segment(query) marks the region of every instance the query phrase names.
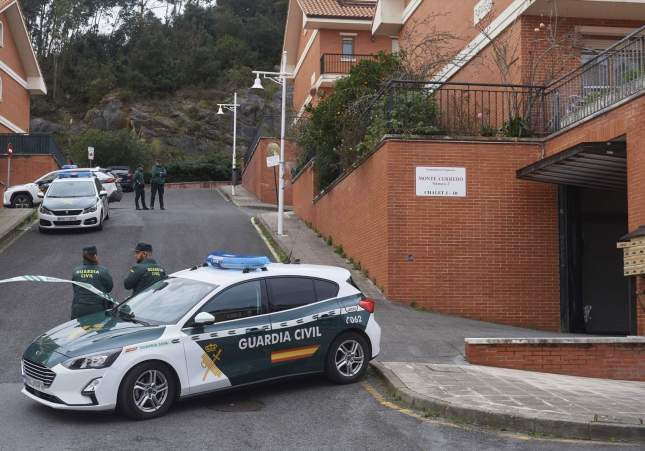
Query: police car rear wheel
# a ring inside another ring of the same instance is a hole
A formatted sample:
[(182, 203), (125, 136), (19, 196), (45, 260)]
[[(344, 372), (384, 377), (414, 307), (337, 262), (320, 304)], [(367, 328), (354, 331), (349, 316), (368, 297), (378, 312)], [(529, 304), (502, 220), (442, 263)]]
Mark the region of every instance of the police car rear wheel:
[(173, 374), (169, 368), (162, 364), (155, 362), (147, 362), (139, 365), (130, 371), (125, 377), (119, 390), (118, 405), (121, 412), (131, 418), (138, 420), (150, 419), (163, 415), (167, 412), (175, 398), (176, 392)]
[(365, 339), (360, 335), (353, 332), (343, 334), (336, 338), (330, 347), (327, 359), (326, 372), (328, 378), (337, 383), (344, 384), (354, 382), (362, 378), (367, 370), (368, 362), (368, 345)]

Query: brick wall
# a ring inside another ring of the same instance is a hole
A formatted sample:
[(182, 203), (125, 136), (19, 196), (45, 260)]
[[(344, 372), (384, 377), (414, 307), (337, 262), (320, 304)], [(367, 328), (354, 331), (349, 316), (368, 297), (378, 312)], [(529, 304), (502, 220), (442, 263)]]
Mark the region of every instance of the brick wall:
[[(261, 138), (258, 142), (252, 156), (244, 170), (242, 177), (242, 185), (256, 196), (260, 201), (268, 203), (276, 204), (277, 180), (278, 168), (271, 168), (267, 167), (266, 162), (266, 158), (268, 155), (268, 145), (273, 142), (279, 145), (279, 139), (267, 138)], [(292, 205), (292, 190), (290, 180), (290, 169), (294, 164), (296, 156), (296, 146), (294, 142), (286, 140), (285, 143), (285, 159), (286, 163), (285, 184), (285, 193), (284, 197), (286, 205)]]
[[(16, 155), (12, 157), (11, 166), (11, 177), (10, 181), (11, 185), (21, 184), (30, 182), (47, 173), (59, 169), (58, 165), (55, 159), (50, 155)], [(0, 179), (3, 183), (7, 183), (7, 159), (5, 155), (0, 155)]]
[[(555, 186), (518, 180), (514, 174), (517, 169), (536, 160), (541, 147), (534, 143), (387, 140), (372, 156), (315, 203), (307, 200), (313, 185), (312, 172), (304, 174), (294, 182), (295, 211), (325, 236), (331, 236), (335, 245), (342, 245), (345, 252), (362, 265), (390, 299), (405, 303), (415, 302), (420, 306), (436, 311), (489, 321), (548, 330), (558, 330), (560, 321), (559, 300), (557, 194)], [(467, 168), (467, 198), (416, 197), (415, 192), (415, 166), (456, 166)]]
[(469, 343), (467, 338), (465, 348), (467, 361), (472, 364), (533, 371), (589, 377), (624, 380), (645, 381), (645, 341), (631, 340), (637, 342), (629, 343), (533, 343), (521, 344), (517, 343), (483, 344)]
[[(392, 141), (386, 145), (391, 159), (388, 174), (390, 190), (389, 251), (389, 272), (391, 281), (388, 294), (392, 299), (406, 302), (415, 301), (420, 305), (436, 311), (494, 322), (548, 330), (559, 330), (559, 288), (557, 198), (556, 188), (552, 185), (519, 181), (515, 174), (516, 169), (536, 159), (540, 151), (540, 145), (521, 143), (448, 142), (426, 142)], [(465, 167), (467, 175), (467, 198), (416, 197), (415, 192), (415, 166)]]
[(293, 206), (295, 214), (308, 224), (314, 224), (316, 211), (314, 207), (313, 199), (315, 195), (315, 183), (314, 164), (310, 162), (302, 171), (297, 178), (293, 180), (292, 186)]
[(393, 163), (390, 159), (390, 154), (387, 149), (381, 149), (366, 161), (325, 195), (315, 202), (314, 227), (323, 235), (332, 239), (334, 246), (340, 245), (347, 254), (369, 271), (369, 275), (372, 280), (387, 291), (391, 280), (388, 271), (389, 234), (388, 225), (390, 213), (388, 193), (389, 187), (388, 173)]

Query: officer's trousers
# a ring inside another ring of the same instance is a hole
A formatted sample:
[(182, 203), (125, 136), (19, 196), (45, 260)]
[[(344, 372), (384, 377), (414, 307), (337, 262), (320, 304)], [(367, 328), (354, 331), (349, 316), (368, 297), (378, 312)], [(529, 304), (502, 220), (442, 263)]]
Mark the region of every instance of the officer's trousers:
[(159, 203), (161, 208), (164, 209), (164, 184), (155, 183), (151, 183), (151, 194), (150, 203), (152, 208), (154, 208), (156, 193), (158, 193), (159, 197)]
[(138, 210), (139, 208), (139, 200), (141, 200), (142, 206), (144, 209), (147, 208), (145, 202), (145, 186), (135, 186), (135, 205)]

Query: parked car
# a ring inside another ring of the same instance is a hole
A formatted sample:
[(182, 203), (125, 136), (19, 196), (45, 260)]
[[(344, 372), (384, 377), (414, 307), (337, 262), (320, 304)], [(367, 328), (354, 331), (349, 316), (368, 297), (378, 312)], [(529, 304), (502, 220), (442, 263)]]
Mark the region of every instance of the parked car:
[(50, 172), (40, 177), (31, 183), (16, 185), (7, 188), (3, 196), (3, 206), (13, 208), (31, 208), (41, 203), (41, 198), (37, 197), (39, 192), (45, 192), (50, 184), (61, 174), (74, 173), (84, 173), (89, 172), (96, 173), (103, 186), (108, 193), (108, 201), (112, 202), (121, 200), (123, 195), (121, 188), (116, 176), (109, 173), (103, 172), (98, 168), (72, 168), (70, 169), (63, 169)]
[(45, 193), (40, 192), (38, 196), (42, 198), (42, 203), (38, 210), (39, 224), (39, 231), (66, 228), (91, 228), (102, 229), (104, 220), (109, 219), (109, 205), (107, 199), (107, 194), (97, 176), (90, 172), (74, 174), (63, 174), (52, 182)]
[(118, 178), (122, 187), (123, 191), (130, 192), (134, 190), (133, 178), (133, 174), (129, 166), (111, 166), (106, 169)]
[(323, 373), (334, 382), (342, 384), (356, 382), (365, 375), (369, 361), (379, 354), (381, 330), (374, 317), (374, 301), (367, 298), (351, 283), (349, 271), (338, 267), (269, 263), (261, 268), (221, 269), (210, 266), (195, 267), (175, 273), (111, 309), (61, 324), (37, 338), (25, 351), (22, 358), (23, 394), (35, 401), (55, 409), (78, 410), (119, 410), (133, 419), (148, 419), (164, 415), (176, 399), (289, 376)]

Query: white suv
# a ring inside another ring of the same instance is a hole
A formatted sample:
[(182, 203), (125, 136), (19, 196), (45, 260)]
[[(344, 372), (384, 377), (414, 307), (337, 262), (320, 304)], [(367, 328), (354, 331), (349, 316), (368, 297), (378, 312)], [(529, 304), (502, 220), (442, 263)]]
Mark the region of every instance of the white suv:
[(41, 232), (47, 230), (65, 228), (91, 228), (102, 229), (104, 220), (109, 219), (109, 205), (107, 199), (107, 193), (103, 188), (99, 179), (92, 174), (85, 177), (71, 178), (58, 178), (51, 183), (45, 194), (39, 193), (39, 197), (43, 198), (42, 204), (38, 210), (39, 222), (39, 228)]
[(90, 172), (96, 174), (107, 193), (107, 197), (109, 201), (120, 201), (122, 197), (122, 193), (117, 184), (117, 179), (113, 175), (104, 173), (98, 168), (76, 168), (72, 169), (65, 169), (50, 172), (42, 176), (31, 183), (11, 186), (5, 192), (3, 198), (3, 203), (5, 207), (16, 208), (30, 208), (42, 202), (37, 193), (46, 191), (47, 187), (62, 174)]

